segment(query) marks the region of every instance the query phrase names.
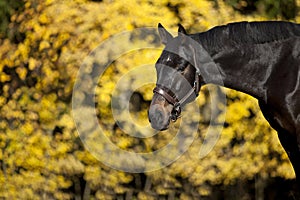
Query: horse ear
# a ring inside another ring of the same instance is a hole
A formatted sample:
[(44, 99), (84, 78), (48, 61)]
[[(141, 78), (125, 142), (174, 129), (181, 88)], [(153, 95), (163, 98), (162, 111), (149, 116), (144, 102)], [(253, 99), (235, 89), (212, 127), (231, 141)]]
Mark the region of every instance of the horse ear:
[(178, 33), (183, 33), (181, 34), (187, 35), (187, 33), (184, 27), (180, 24), (178, 24)]
[(173, 37), (159, 22), (158, 26), (158, 30), (161, 40), (161, 41), (165, 46), (169, 40), (170, 41)]

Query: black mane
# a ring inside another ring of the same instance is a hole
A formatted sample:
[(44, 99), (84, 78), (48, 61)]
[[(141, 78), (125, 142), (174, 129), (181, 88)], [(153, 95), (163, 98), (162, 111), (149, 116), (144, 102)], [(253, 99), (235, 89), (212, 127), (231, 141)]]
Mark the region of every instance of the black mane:
[(231, 46), (236, 46), (248, 44), (260, 44), (287, 39), (293, 37), (300, 37), (300, 25), (288, 22), (267, 21), (269, 22), (245, 22), (231, 23), (227, 25), (219, 26), (213, 28), (205, 32), (200, 33), (191, 35), (194, 39), (200, 42), (206, 50), (213, 54), (226, 47)]

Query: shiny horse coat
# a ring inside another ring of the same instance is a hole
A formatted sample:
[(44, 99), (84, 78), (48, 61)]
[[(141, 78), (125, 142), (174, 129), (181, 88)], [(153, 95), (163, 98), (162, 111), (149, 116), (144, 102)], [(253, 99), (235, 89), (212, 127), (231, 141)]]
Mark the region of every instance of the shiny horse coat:
[[(198, 83), (201, 86), (208, 83), (220, 85), (220, 81), (226, 87), (246, 93), (258, 99), (259, 105), (265, 117), (273, 128), (277, 131), (281, 143), (287, 153), (294, 168), (297, 177), (299, 182), (300, 176), (300, 25), (288, 22), (239, 22), (217, 27), (205, 32), (194, 34), (187, 34), (183, 27), (179, 26), (179, 35), (175, 38), (159, 24), (159, 31), (162, 41), (166, 46), (156, 64), (156, 68), (159, 81), (163, 82), (171, 88), (161, 88), (158, 82), (157, 87), (163, 90), (154, 94), (149, 111), (149, 119), (153, 128), (160, 130), (167, 129), (169, 125), (175, 105), (170, 102), (165, 96), (170, 94), (167, 90), (174, 90), (176, 94), (171, 93), (176, 99), (176, 96), (185, 96), (189, 91), (181, 87), (181, 83), (180, 79), (174, 81), (175, 73), (171, 72), (161, 75), (163, 70), (163, 66), (167, 66), (178, 72), (189, 82), (192, 88), (198, 75), (194, 73), (199, 72)], [(183, 35), (196, 41), (210, 57), (218, 70), (213, 70), (210, 66), (203, 63), (203, 53), (196, 50), (185, 42)], [(178, 54), (168, 51), (167, 47), (174, 45)], [(194, 91), (195, 95), (181, 105), (181, 106), (195, 99), (198, 91)], [(192, 59), (193, 63), (187, 61), (181, 56)]]

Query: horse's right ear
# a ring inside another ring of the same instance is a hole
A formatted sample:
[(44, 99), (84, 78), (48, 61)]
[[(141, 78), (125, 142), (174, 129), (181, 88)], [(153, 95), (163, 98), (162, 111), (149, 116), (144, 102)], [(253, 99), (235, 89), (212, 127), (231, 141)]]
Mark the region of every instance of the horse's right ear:
[(173, 37), (159, 22), (158, 26), (158, 30), (161, 40), (161, 41), (165, 46), (169, 40), (170, 41)]

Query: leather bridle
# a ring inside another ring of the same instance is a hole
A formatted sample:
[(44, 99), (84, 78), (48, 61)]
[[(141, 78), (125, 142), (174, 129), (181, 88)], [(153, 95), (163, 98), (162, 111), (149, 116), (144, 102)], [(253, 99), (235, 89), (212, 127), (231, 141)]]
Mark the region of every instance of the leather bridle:
[(200, 72), (197, 71), (195, 74), (195, 79), (193, 87), (187, 92), (185, 96), (180, 99), (178, 99), (174, 93), (170, 90), (165, 87), (158, 85), (154, 88), (153, 93), (156, 93), (164, 97), (169, 103), (173, 105), (173, 108), (171, 112), (170, 118), (172, 121), (176, 121), (180, 116), (181, 112), (181, 105), (186, 102), (187, 99), (194, 93), (196, 97), (198, 96), (201, 85), (200, 84)]

